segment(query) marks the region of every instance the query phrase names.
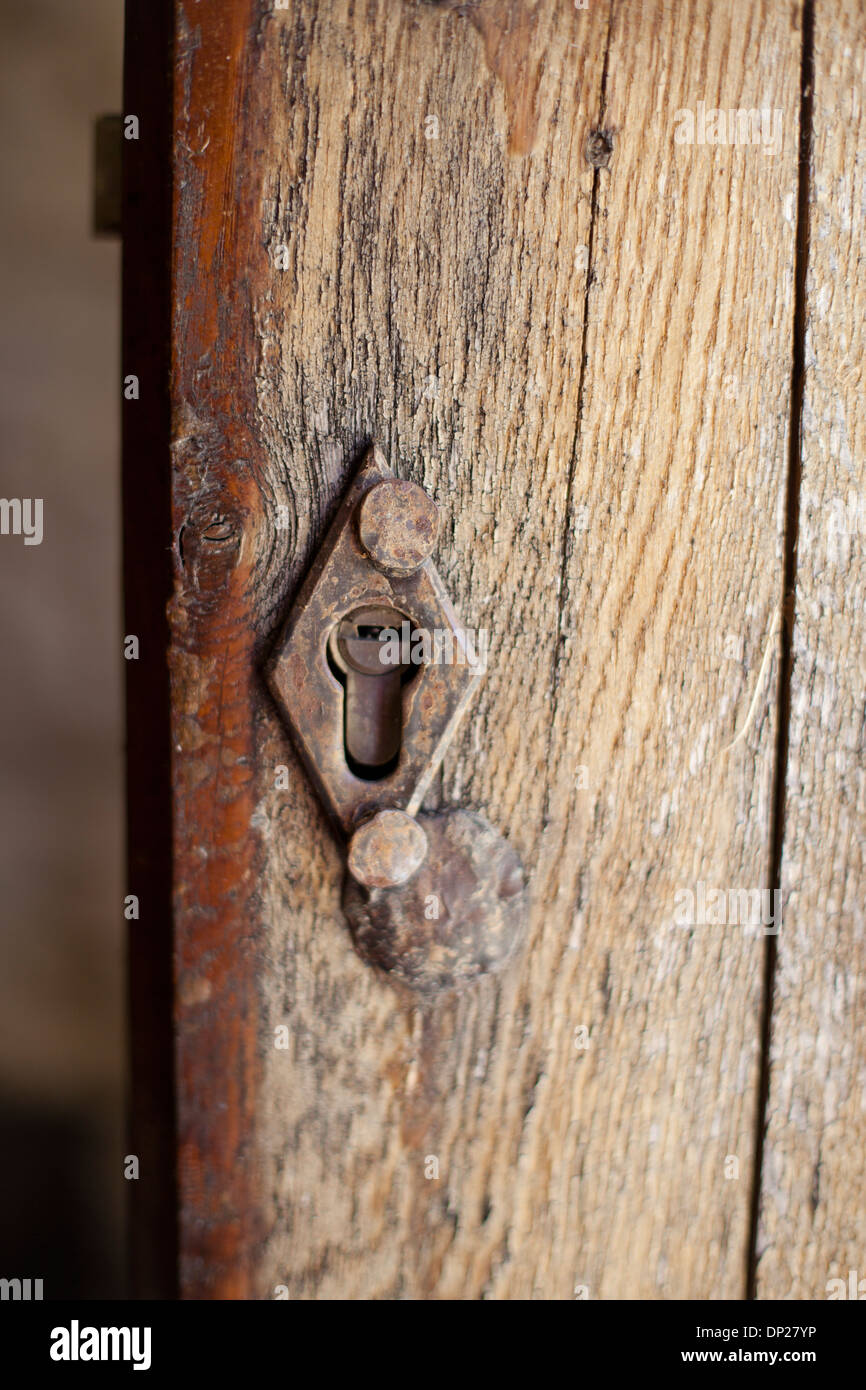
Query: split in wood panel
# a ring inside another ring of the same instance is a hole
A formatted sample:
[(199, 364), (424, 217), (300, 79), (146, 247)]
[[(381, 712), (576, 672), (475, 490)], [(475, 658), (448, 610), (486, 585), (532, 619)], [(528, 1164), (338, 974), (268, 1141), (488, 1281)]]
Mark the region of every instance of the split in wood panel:
[(756, 1292), (762, 1298), (864, 1297), (866, 1287), (866, 1219), (863, 1202), (866, 1169), (866, 1044), (863, 1028), (866, 958), (863, 888), (866, 853), (866, 772), (864, 758), (866, 563), (866, 411), (863, 392), (866, 298), (864, 155), (866, 148), (866, 15), (858, 0), (814, 6), (811, 185), (808, 207), (798, 525), (790, 674), (790, 714), (781, 851), (782, 927), (778, 937), (773, 981), (767, 1131), (762, 1163)]

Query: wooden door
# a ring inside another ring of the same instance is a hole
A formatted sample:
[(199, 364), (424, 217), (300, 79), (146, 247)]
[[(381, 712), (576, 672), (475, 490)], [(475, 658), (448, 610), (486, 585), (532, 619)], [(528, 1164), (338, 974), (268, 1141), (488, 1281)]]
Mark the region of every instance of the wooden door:
[[(407, 0), (178, 0), (159, 7), (128, 0), (127, 110), (140, 115), (141, 137), (125, 151), (125, 371), (141, 377), (141, 398), (125, 403), (127, 630), (142, 635), (142, 659), (129, 669), (130, 889), (141, 901), (132, 929), (133, 1141), (143, 1166), (132, 1200), (140, 1290), (198, 1298), (814, 1298), (863, 1259), (864, 1077), (864, 743), (863, 85), (865, 24), (859, 0), (550, 0), (428, 4)], [(444, 520), (435, 562), (465, 623), (490, 631), (488, 675), (449, 749), (427, 805), (479, 807), (521, 855), (533, 885), (524, 950), (506, 973), (435, 1005), (409, 1004), (355, 955), (339, 904), (345, 856), (268, 692), (264, 669), (285, 615), (369, 442), (436, 499)], [(730, 905), (754, 893), (772, 909), (749, 927), (734, 921)]]

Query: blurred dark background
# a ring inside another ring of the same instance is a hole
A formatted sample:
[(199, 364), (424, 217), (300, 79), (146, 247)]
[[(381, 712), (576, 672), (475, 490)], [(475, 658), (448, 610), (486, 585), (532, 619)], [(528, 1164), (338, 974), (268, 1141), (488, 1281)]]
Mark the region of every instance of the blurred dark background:
[(122, 660), (119, 463), (119, 241), (94, 239), (91, 228), (93, 118), (121, 108), (123, 0), (4, 0), (2, 76), (2, 332), (0, 496), (44, 499), (44, 537), (41, 545), (25, 546), (21, 536), (0, 535), (2, 630), (0, 834), (0, 1278), (43, 1278), (45, 1298), (126, 1296), (123, 1249), (125, 1066), (123, 956)]

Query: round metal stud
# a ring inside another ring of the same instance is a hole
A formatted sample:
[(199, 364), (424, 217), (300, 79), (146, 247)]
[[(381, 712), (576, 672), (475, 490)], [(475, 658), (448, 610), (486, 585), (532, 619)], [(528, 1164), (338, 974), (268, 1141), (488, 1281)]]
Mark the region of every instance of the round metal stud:
[(437, 506), (421, 487), (407, 480), (389, 479), (376, 484), (362, 497), (358, 514), (358, 531), (361, 544), (377, 568), (394, 577), (407, 577), (416, 571), (432, 553), (437, 540), (439, 519)]
[(526, 880), (518, 855), (481, 815), (459, 809), (418, 817), (429, 846), (424, 862), (402, 887), (365, 889), (350, 875), (345, 880), (342, 905), (350, 924), (356, 949), (363, 959), (385, 973), (390, 980), (421, 995), (433, 996), (466, 986), (484, 974), (500, 970), (513, 955), (522, 936), (526, 917)]
[(427, 839), (424, 829), (413, 817), (398, 809), (387, 809), (377, 813), (355, 830), (348, 848), (348, 869), (353, 879), (368, 889), (391, 889), (407, 883), (420, 867), (427, 853)]

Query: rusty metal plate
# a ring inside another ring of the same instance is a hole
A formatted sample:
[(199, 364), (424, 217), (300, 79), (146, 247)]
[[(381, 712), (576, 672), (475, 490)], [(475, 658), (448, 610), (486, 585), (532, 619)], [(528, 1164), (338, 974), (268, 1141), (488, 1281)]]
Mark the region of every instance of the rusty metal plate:
[[(410, 575), (401, 577), (380, 571), (362, 547), (357, 526), (359, 503), (378, 483), (395, 478), (379, 449), (371, 446), (352, 482), (289, 615), (269, 668), (269, 682), (310, 774), (335, 824), (347, 836), (362, 819), (388, 805), (416, 814), (455, 729), (482, 675), (479, 663), (472, 665), (473, 649), (430, 557)], [(330, 635), (343, 618), (366, 605), (386, 605), (404, 613), (415, 629), (442, 634), (442, 654), (450, 653), (453, 660), (431, 660), (402, 691), (402, 741), (396, 766), (383, 779), (372, 781), (356, 776), (347, 764), (343, 720), (344, 690), (329, 664), (327, 652)]]

